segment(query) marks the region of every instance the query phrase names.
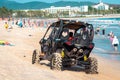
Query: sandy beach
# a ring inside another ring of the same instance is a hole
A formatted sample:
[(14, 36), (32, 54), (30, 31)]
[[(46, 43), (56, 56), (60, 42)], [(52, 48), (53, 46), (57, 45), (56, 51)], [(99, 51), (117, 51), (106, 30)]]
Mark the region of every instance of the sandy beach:
[(98, 61), (98, 74), (86, 74), (83, 70), (76, 68), (67, 69), (63, 71), (55, 71), (51, 70), (48, 64), (50, 63), (47, 61), (42, 61), (43, 65), (37, 64), (33, 65), (31, 60), (32, 58), (32, 54), (34, 49), (39, 49), (39, 41), (42, 37), (46, 30), (46, 28), (40, 27), (32, 27), (18, 28), (18, 26), (13, 26), (13, 29), (9, 29), (7, 32), (3, 26), (3, 22), (1, 20), (0, 23), (1, 25), (0, 30), (0, 40), (2, 40), (10, 42), (14, 46), (4, 45), (6, 46), (1, 45), (0, 48), (0, 80), (119, 80), (120, 78), (119, 74), (120, 72), (120, 62), (109, 60), (101, 57), (92, 53), (91, 56), (96, 57)]

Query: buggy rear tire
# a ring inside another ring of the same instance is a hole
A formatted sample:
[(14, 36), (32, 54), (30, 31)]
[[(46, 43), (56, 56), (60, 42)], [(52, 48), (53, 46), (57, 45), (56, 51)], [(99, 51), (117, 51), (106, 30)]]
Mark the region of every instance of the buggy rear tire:
[(52, 70), (56, 70), (61, 71), (63, 67), (62, 64), (62, 55), (61, 57), (60, 53), (54, 53), (52, 56), (50, 63), (50, 66)]
[(39, 63), (40, 62), (39, 53), (40, 53), (39, 50), (35, 49), (33, 52), (32, 59), (32, 64)]
[(88, 59), (89, 65), (90, 66), (86, 68), (86, 73), (94, 74), (98, 73), (97, 69), (98, 71), (98, 64), (97, 59), (93, 57), (89, 57)]

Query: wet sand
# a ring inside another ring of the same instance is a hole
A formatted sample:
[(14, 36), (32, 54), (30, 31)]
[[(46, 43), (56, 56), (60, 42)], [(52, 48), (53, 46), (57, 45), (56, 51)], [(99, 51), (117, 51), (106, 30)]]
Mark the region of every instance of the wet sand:
[(116, 61), (108, 60), (92, 53), (91, 56), (96, 57), (98, 61), (98, 70), (99, 74), (86, 74), (83, 70), (75, 68), (67, 69), (63, 71), (55, 71), (51, 70), (48, 64), (50, 63), (47, 61), (42, 61), (43, 65), (38, 64), (32, 65), (31, 61), (32, 53), (34, 49), (39, 49), (39, 41), (42, 37), (46, 29), (44, 28), (19, 28), (16, 26), (14, 26), (12, 30), (7, 31), (4, 29), (3, 24), (2, 25), (0, 28), (0, 40), (5, 40), (15, 45), (13, 46), (7, 46), (9, 45), (4, 46), (0, 46), (0, 80), (119, 80), (120, 78), (119, 74), (120, 72), (120, 63)]

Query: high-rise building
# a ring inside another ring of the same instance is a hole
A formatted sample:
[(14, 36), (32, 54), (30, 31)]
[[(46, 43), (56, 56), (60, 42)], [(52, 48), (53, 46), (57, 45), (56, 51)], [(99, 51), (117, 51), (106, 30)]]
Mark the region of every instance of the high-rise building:
[(68, 6), (64, 7), (58, 7), (52, 6), (49, 8), (42, 9), (42, 11), (48, 12), (48, 13), (52, 14), (56, 14), (57, 13), (58, 14), (62, 12), (68, 12), (70, 16), (71, 15), (75, 15), (75, 13), (80, 12), (88, 12), (88, 6), (86, 4), (85, 6), (81, 6), (77, 7), (79, 6), (75, 7)]

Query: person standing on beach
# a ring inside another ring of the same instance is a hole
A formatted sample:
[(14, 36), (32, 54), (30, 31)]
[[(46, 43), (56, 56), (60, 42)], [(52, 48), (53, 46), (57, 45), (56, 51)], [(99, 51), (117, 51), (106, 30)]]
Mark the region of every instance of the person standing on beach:
[(118, 51), (119, 40), (118, 40), (117, 36), (114, 36), (112, 43), (113, 47), (114, 47), (115, 51)]
[(9, 23), (5, 22), (4, 26), (7, 31), (9, 26), (8, 24)]

